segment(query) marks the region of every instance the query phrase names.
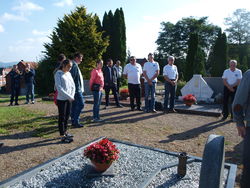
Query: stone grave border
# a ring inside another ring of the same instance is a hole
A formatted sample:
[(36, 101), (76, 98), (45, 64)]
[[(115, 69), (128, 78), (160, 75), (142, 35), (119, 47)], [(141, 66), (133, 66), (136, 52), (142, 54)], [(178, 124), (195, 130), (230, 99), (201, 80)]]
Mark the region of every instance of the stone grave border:
[[(31, 168), (20, 173), (8, 179), (1, 182), (0, 183), (0, 187), (6, 187), (14, 184), (19, 181), (23, 179), (26, 179), (30, 177), (35, 173), (49, 166), (56, 161), (59, 160), (63, 159), (75, 152), (78, 152), (79, 149), (82, 149), (87, 147), (93, 143), (101, 140), (107, 137), (100, 137), (98, 138), (93, 140), (87, 143), (72, 150), (67, 153), (53, 159), (49, 160), (48, 161), (44, 163)], [(179, 153), (151, 147), (132, 143), (111, 138), (108, 138), (110, 141), (131, 146), (147, 149), (158, 152), (164, 153), (173, 156), (178, 157)], [(228, 170), (228, 174), (226, 183), (225, 188), (234, 188), (235, 181), (237, 168), (237, 165), (229, 163), (224, 163), (224, 167)], [(173, 167), (178, 166), (178, 162), (174, 162), (176, 163), (172, 163), (163, 166), (154, 171), (149, 177), (145, 178), (144, 182), (138, 187), (140, 188), (146, 188), (151, 182), (156, 175), (163, 170)], [(187, 163), (198, 162), (202, 162), (202, 158), (190, 155), (188, 155), (188, 158)]]

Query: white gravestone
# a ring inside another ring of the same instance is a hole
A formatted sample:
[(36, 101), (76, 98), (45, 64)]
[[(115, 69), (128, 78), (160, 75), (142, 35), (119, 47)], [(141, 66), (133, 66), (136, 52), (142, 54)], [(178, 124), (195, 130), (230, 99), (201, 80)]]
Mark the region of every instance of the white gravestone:
[(182, 96), (184, 96), (188, 94), (192, 94), (196, 97), (197, 101), (206, 101), (210, 100), (211, 96), (213, 95), (213, 91), (208, 85), (204, 79), (203, 79), (201, 75), (197, 74), (193, 75), (192, 79), (188, 81), (186, 85), (181, 89)]

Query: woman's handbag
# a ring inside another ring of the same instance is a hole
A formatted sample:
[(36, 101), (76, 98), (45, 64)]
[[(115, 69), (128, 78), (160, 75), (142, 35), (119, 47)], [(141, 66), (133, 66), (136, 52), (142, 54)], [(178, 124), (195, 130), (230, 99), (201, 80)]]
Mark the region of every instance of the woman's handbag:
[(100, 84), (93, 84), (92, 87), (92, 91), (100, 91)]

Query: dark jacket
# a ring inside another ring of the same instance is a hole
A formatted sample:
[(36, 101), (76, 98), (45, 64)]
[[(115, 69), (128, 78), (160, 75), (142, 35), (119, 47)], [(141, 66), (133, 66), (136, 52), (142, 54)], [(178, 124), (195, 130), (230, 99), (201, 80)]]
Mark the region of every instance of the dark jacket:
[(78, 66), (76, 62), (74, 61), (72, 61), (72, 67), (70, 71), (71, 74), (75, 84), (75, 91), (76, 93), (80, 93), (82, 92), (81, 89), (81, 82), (79, 73), (78, 68)]
[(12, 70), (9, 74), (10, 74), (11, 82), (11, 88), (20, 88), (20, 82), (22, 77), (21, 76), (21, 75)]
[(110, 78), (110, 72), (108, 66), (106, 66), (103, 68), (104, 82), (104, 87), (107, 86), (112, 87), (116, 87), (117, 85), (117, 81), (118, 75), (116, 69), (113, 67), (111, 67), (111, 74), (112, 78)]
[(35, 74), (35, 70), (34, 69), (30, 69), (30, 71), (29, 72), (25, 72), (24, 75), (25, 82), (26, 84), (30, 84), (33, 83), (34, 85), (35, 81), (35, 78), (34, 80)]

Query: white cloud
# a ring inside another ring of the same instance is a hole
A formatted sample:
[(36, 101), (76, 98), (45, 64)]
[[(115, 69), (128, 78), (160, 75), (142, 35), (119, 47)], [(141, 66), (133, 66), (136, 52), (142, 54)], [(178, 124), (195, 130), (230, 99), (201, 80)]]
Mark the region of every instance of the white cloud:
[(40, 11), (44, 9), (44, 8), (38, 5), (31, 2), (25, 1), (21, 1), (19, 5), (12, 8), (14, 10), (16, 10), (22, 12), (26, 13), (24, 12), (36, 11)]
[(9, 21), (27, 21), (27, 20), (24, 16), (11, 14), (7, 13), (5, 13), (0, 17), (0, 21), (1, 23)]
[(46, 31), (39, 31), (35, 29), (33, 29), (32, 32), (33, 35), (38, 36), (47, 36), (52, 32), (50, 30)]
[[(12, 54), (11, 53), (15, 54), (15, 57), (12, 58), (19, 59), (24, 59), (28, 61), (37, 61), (37, 57), (41, 55), (44, 50), (44, 48), (43, 44), (46, 43), (50, 42), (50, 39), (47, 37), (35, 37), (31, 38), (25, 38), (27, 39), (17, 41), (8, 47), (8, 54)], [(11, 61), (14, 59), (10, 59), (10, 57), (6, 57), (6, 60), (4, 61)]]
[(4, 28), (0, 23), (0, 32), (4, 32)]
[(69, 6), (73, 5), (73, 0), (63, 0), (59, 1), (53, 4), (55, 6), (60, 7)]

